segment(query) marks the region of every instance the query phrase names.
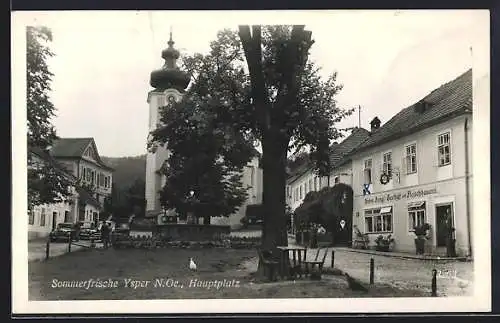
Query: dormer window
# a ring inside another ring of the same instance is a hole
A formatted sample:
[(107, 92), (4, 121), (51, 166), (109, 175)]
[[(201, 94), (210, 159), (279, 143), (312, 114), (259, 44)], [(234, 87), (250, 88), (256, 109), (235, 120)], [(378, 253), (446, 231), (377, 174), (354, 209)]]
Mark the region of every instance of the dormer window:
[(430, 103), (424, 100), (422, 100), (415, 104), (415, 111), (419, 113), (423, 113), (424, 112), (430, 108)]

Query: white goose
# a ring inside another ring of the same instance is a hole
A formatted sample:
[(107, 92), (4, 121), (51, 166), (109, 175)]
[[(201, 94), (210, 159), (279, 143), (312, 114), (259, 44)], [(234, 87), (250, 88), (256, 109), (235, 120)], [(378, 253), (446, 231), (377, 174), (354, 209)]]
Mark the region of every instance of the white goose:
[(193, 271), (196, 271), (197, 270), (197, 266), (195, 262), (194, 262), (192, 258), (189, 258), (190, 262), (189, 263), (189, 269)]
[(470, 282), (470, 281), (463, 279), (460, 278), (455, 275), (454, 278), (457, 283), (458, 286), (462, 291), (469, 286)]

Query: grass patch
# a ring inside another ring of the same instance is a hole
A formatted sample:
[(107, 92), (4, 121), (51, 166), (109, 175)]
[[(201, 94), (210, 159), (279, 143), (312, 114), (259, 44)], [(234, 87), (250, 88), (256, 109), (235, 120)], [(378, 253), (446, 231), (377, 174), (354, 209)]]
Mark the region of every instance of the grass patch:
[[(332, 275), (325, 274), (320, 282), (306, 279), (268, 283), (259, 283), (252, 273), (255, 269), (245, 264), (256, 260), (257, 252), (251, 249), (193, 249), (161, 248), (157, 249), (88, 250), (72, 253), (44, 262), (29, 263), (29, 300), (85, 300), (162, 299), (254, 298), (293, 298), (324, 297), (328, 298), (345, 297), (368, 297), (423, 296), (417, 291), (400, 290), (387, 286), (370, 287), (368, 292), (356, 292), (349, 289), (344, 278), (336, 272)], [(116, 281), (118, 285), (112, 288), (90, 287), (70, 287), (64, 288), (54, 287), (53, 282), (86, 281), (90, 279), (104, 281)], [(187, 268), (191, 256), (199, 267), (195, 273)], [(138, 282), (133, 287), (130, 280)]]

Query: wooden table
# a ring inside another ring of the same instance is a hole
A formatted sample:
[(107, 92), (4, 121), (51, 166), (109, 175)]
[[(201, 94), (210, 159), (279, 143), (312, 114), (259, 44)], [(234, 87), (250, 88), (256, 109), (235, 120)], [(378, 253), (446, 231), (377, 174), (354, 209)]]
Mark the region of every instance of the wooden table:
[[(278, 246), (277, 249), (280, 250), (280, 275), (283, 279), (285, 277), (292, 278), (291, 269), (293, 269), (301, 267), (302, 263), (306, 258), (306, 254), (307, 248), (299, 246)], [(290, 251), (292, 255), (292, 259), (290, 259)], [(290, 261), (290, 260), (293, 260), (293, 266)]]

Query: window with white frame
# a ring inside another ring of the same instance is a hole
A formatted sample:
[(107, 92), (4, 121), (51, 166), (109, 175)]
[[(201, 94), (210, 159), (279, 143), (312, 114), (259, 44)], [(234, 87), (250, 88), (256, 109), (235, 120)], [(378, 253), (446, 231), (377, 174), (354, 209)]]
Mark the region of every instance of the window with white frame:
[(307, 180), (304, 184), (304, 196), (307, 195), (308, 191), (308, 184)]
[(392, 173), (392, 154), (391, 152), (387, 152), (383, 154), (383, 167), (382, 169), (384, 174), (388, 175), (390, 177)]
[(29, 207), (28, 210), (28, 216), (29, 224), (32, 225), (34, 224), (34, 212), (32, 207)]
[(42, 208), (41, 211), (40, 222), (40, 226), (45, 226), (46, 215), (45, 210), (46, 212), (45, 208)]
[(405, 158), (406, 170), (406, 174), (410, 174), (418, 172), (417, 171), (417, 160), (416, 143), (408, 145), (405, 148)]
[(415, 227), (421, 226), (426, 223), (426, 208), (424, 200), (419, 202), (415, 202), (408, 204), (408, 230), (413, 232)]
[(450, 132), (448, 132), (438, 135), (438, 166), (445, 166), (451, 164), (451, 160), (450, 139)]
[(387, 207), (368, 209), (364, 211), (365, 223), (365, 233), (375, 233), (392, 232), (392, 226), (393, 228), (392, 221), (392, 206), (387, 206)]
[(303, 195), (303, 187), (301, 184), (299, 187), (299, 200), (301, 200)]
[(318, 189), (318, 178), (316, 177), (314, 177), (314, 190), (317, 191)]
[(288, 199), (290, 196), (290, 188), (288, 185), (286, 188), (286, 198)]
[(309, 180), (309, 191), (313, 191), (313, 182), (312, 178), (310, 179)]
[(372, 159), (368, 159), (364, 160), (364, 184), (371, 184), (372, 182)]

